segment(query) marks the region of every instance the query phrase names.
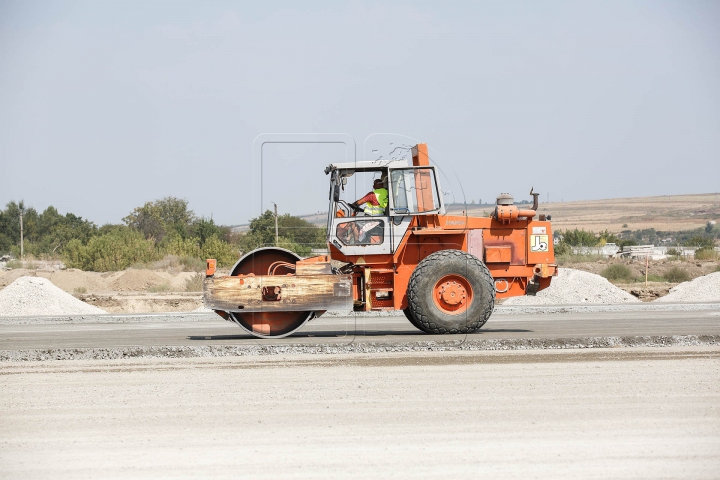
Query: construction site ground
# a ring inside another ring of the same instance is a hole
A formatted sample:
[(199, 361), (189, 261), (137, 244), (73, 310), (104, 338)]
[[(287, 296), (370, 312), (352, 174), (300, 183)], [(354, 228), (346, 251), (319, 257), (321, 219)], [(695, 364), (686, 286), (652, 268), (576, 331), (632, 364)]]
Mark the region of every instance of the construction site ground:
[(0, 478), (186, 478), (190, 477), (251, 478), (548, 478), (716, 478), (720, 467), (720, 303), (665, 304), (636, 302), (617, 305), (500, 306), (485, 327), (473, 335), (424, 335), (402, 317), (390, 315), (324, 316), (312, 321), (290, 338), (258, 340), (213, 313), (177, 313), (37, 317), (0, 317), (0, 446)]
[(382, 477), (405, 478), (718, 478), (720, 457), (720, 347), (712, 346), (551, 351), (470, 352), (255, 356), (224, 358), (161, 358), (0, 363), (0, 405), (4, 411), (0, 429), (0, 478), (366, 478)]

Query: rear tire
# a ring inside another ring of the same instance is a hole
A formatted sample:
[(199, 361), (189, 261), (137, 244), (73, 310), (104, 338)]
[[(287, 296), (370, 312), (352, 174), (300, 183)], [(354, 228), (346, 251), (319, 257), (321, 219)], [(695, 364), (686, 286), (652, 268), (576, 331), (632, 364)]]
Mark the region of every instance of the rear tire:
[(408, 311), (406, 315), (411, 322), (420, 329), (428, 333), (443, 334), (471, 333), (482, 327), (493, 312), (495, 301), (495, 291), (493, 279), (487, 267), (475, 256), (459, 250), (444, 250), (430, 255), (420, 262), (411, 276), (408, 288)]

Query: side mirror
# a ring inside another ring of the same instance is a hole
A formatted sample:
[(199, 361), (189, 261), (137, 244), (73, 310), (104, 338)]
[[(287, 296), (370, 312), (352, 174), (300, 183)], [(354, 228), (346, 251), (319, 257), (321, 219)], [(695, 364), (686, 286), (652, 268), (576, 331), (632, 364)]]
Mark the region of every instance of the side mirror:
[(347, 177), (343, 177), (342, 180), (342, 184), (343, 186), (347, 184)]

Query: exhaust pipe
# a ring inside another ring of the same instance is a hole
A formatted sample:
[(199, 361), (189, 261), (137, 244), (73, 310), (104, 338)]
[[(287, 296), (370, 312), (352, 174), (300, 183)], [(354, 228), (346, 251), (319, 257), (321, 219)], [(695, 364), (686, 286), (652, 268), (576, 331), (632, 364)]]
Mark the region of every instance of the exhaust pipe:
[(533, 198), (533, 205), (531, 209), (535, 211), (537, 211), (539, 203), (538, 202), (539, 193), (534, 193), (534, 189), (532, 186), (531, 189), (530, 194)]

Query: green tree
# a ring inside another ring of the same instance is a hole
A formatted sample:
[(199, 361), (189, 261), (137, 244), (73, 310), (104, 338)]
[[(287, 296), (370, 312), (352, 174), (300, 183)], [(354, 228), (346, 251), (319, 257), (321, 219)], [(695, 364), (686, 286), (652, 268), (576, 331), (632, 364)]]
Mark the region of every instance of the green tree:
[[(6, 205), (6, 209), (0, 213), (0, 250), (7, 252), (11, 251), (17, 256), (20, 251), (20, 212), (23, 211), (23, 228), (25, 244), (28, 247), (38, 239), (37, 232), (38, 216), (37, 212), (34, 208), (25, 206), (23, 201), (18, 203), (11, 201)], [(29, 249), (27, 253), (31, 253)]]
[(220, 238), (222, 235), (221, 229), (215, 224), (213, 219), (207, 219), (203, 217), (196, 220), (193, 224), (193, 230), (194, 236), (198, 237), (201, 245), (205, 243), (208, 239), (212, 237), (216, 237)]
[(153, 239), (158, 243), (167, 235), (174, 232), (184, 238), (188, 237), (193, 223), (196, 219), (193, 211), (188, 209), (188, 200), (174, 197), (166, 197), (159, 200), (145, 203), (142, 207), (137, 207), (127, 216), (122, 219), (126, 225), (133, 228), (142, 233), (146, 239)]
[(231, 245), (216, 236), (212, 236), (207, 238), (201, 247), (201, 258), (205, 259), (212, 258), (216, 259), (218, 263), (218, 266), (225, 267), (232, 266), (239, 258), (238, 250), (236, 246)]
[[(278, 242), (287, 245), (292, 250), (301, 255), (308, 255), (313, 248), (322, 248), (325, 244), (325, 231), (301, 218), (286, 214), (278, 217), (278, 235), (283, 239)], [(249, 243), (261, 246), (275, 245), (275, 221), (273, 212), (267, 210), (261, 215), (251, 220), (249, 237), (244, 243)]]
[(590, 247), (598, 245), (600, 239), (592, 232), (579, 229), (570, 230), (568, 229), (561, 233), (563, 242), (570, 246), (583, 246)]
[(614, 234), (610, 232), (606, 229), (598, 234), (599, 239), (600, 243), (604, 244), (609, 243), (618, 243), (619, 241), (618, 237)]
[(695, 235), (689, 239), (684, 242), (685, 246), (693, 247), (697, 247), (699, 249), (710, 249), (714, 248), (715, 244), (714, 240), (712, 238), (700, 235)]

